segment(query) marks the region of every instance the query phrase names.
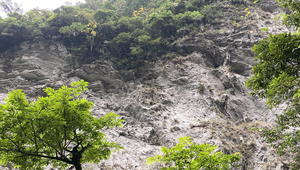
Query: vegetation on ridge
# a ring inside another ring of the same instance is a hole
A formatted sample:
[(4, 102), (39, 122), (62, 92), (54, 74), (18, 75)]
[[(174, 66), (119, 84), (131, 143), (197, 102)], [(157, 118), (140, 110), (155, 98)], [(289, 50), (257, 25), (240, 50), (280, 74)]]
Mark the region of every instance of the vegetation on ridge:
[[(136, 68), (142, 65), (144, 61), (152, 61), (152, 60), (168, 51), (168, 45), (183, 35), (181, 34), (187, 30), (198, 29), (199, 25), (219, 25), (223, 13), (218, 9), (223, 3), (242, 4), (247, 1), (209, 0), (157, 0), (153, 1), (145, 0), (109, 0), (105, 1), (95, 0), (88, 0), (84, 3), (78, 3), (74, 6), (66, 4), (58, 8), (53, 11), (37, 9), (33, 9), (24, 14), (18, 10), (18, 6), (6, 5), (11, 4), (11, 0), (1, 0), (0, 7), (7, 13), (8, 17), (0, 20), (0, 51), (4, 51), (25, 41), (35, 42), (36, 41), (53, 39), (63, 41), (69, 50), (78, 55), (90, 57), (108, 56), (105, 54), (110, 54), (117, 67), (124, 69)], [(9, 6), (9, 10), (5, 9)], [(244, 5), (241, 9), (245, 9)]]

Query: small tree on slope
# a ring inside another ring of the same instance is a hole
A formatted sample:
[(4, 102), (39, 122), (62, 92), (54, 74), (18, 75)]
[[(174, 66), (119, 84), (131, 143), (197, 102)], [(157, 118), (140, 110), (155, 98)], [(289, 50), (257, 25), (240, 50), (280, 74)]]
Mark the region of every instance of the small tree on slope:
[(162, 147), (161, 150), (163, 153), (163, 155), (159, 155), (152, 157), (148, 158), (147, 163), (150, 164), (157, 162), (164, 163), (164, 167), (163, 170), (228, 170), (239, 166), (234, 164), (241, 159), (241, 154), (237, 153), (230, 155), (231, 154), (226, 155), (221, 152), (215, 152), (217, 146), (212, 145), (208, 144), (196, 144), (191, 141), (190, 137), (182, 137), (178, 139), (181, 142), (175, 146), (171, 148)]
[(76, 170), (82, 170), (81, 163), (88, 162), (98, 162), (103, 159), (107, 159), (110, 155), (113, 149), (117, 149), (122, 148), (115, 143), (106, 141), (105, 135), (101, 130), (106, 127), (108, 128), (118, 126), (122, 126), (122, 120), (117, 118), (119, 116), (113, 113), (108, 113), (105, 117), (99, 118), (94, 118), (90, 110), (94, 104), (80, 97), (82, 92), (87, 90), (87, 82), (80, 81), (72, 84), (71, 87), (64, 86), (57, 90), (50, 88), (46, 88), (47, 97), (39, 97), (36, 101), (31, 103), (26, 100), (25, 95), (21, 90), (14, 90), (8, 94), (5, 105), (0, 105), (0, 163), (3, 164), (10, 162), (23, 169), (41, 169), (52, 163), (54, 167), (61, 166), (63, 170), (70, 164), (74, 166)]

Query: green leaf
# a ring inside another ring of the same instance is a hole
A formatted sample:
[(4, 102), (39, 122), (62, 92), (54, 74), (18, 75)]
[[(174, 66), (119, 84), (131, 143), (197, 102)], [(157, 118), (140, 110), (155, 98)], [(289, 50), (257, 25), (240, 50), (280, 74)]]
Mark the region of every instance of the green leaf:
[(267, 28), (269, 27), (265, 28), (260, 29), (265, 32), (267, 32), (269, 28)]

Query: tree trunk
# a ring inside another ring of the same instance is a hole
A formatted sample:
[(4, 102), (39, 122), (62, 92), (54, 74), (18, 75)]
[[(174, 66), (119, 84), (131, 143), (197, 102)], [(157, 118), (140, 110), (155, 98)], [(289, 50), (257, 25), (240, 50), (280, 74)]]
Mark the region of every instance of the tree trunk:
[(92, 36), (91, 41), (91, 45), (90, 49), (91, 57), (93, 56), (93, 52), (92, 54), (94, 41), (94, 36)]
[(75, 169), (78, 170), (82, 170), (81, 163), (79, 161), (77, 164), (77, 161), (74, 165)]
[(82, 156), (80, 152), (78, 152), (77, 147), (77, 146), (73, 148), (72, 153), (72, 163), (74, 166), (76, 170), (82, 170), (81, 164), (81, 160), (80, 162)]

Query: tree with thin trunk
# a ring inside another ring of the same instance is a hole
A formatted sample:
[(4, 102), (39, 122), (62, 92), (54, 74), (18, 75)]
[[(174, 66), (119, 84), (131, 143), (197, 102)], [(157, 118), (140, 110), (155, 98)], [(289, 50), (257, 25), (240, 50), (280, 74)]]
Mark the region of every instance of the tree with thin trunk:
[(105, 134), (101, 131), (105, 128), (109, 128), (118, 126), (122, 126), (122, 120), (118, 118), (118, 115), (114, 113), (108, 113), (105, 117), (95, 118), (90, 111), (94, 104), (81, 97), (81, 93), (87, 90), (88, 83), (83, 81), (73, 82), (71, 87), (63, 86), (57, 90), (48, 87), (44, 90), (47, 94), (47, 97), (39, 97), (36, 101), (28, 102), (24, 93), (20, 90), (14, 90), (9, 93), (5, 104), (0, 105), (0, 164), (6, 165), (9, 162), (22, 169), (36, 169), (34, 170), (44, 169), (47, 165), (51, 164), (55, 167), (60, 167), (64, 169), (71, 165), (77, 170), (82, 170), (81, 164), (87, 162), (96, 163), (103, 159), (107, 159), (113, 150), (123, 148), (115, 143), (107, 141)]

